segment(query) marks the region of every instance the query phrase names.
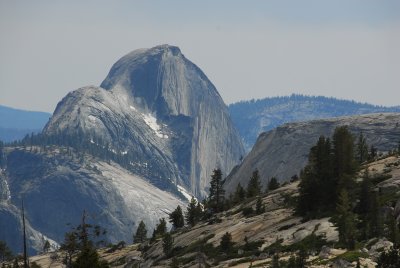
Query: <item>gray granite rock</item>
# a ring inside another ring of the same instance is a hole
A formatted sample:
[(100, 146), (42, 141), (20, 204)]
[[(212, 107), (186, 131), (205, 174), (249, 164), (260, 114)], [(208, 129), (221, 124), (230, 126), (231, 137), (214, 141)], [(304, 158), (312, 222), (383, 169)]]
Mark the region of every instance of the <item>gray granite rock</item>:
[[(211, 173), (214, 168), (220, 168), (225, 175), (237, 164), (244, 152), (241, 140), (231, 121), (227, 108), (215, 87), (197, 66), (185, 58), (178, 47), (163, 45), (152, 48), (136, 50), (123, 57), (115, 63), (100, 88), (92, 86), (79, 89), (67, 95), (58, 105), (51, 120), (44, 129), (44, 134), (66, 133), (74, 135), (79, 130), (95, 139), (99, 138), (108, 143), (115, 152), (122, 154), (127, 153), (137, 156), (137, 164), (142, 167), (152, 166), (151, 169), (138, 168), (136, 172), (153, 180), (169, 180), (185, 188), (191, 193), (199, 197), (206, 195)], [(153, 172), (148, 177), (148, 172)]]
[(80, 222), (83, 211), (87, 211), (89, 221), (106, 229), (107, 233), (105, 239), (109, 242), (116, 243), (123, 240), (128, 243), (132, 242), (132, 236), (141, 220), (145, 221), (150, 236), (159, 218), (167, 218), (169, 213), (173, 211), (177, 205), (184, 207), (185, 203), (173, 194), (161, 190), (148, 182), (144, 178), (129, 172), (113, 162), (108, 163), (87, 155), (81, 158), (55, 152), (34, 153), (29, 150), (16, 149), (8, 153), (7, 162), (7, 174), (1, 178), (7, 180), (11, 194), (9, 199), (0, 201), (0, 217), (0, 240), (6, 240), (15, 252), (21, 249), (22, 240), (15, 238), (21, 236), (20, 225), (14, 222), (20, 222), (20, 205), (23, 198), (25, 203), (26, 217), (29, 222), (29, 226), (32, 239), (31, 250), (40, 250), (40, 240), (42, 234), (58, 243), (63, 241), (65, 232), (70, 230), (71, 226), (77, 226)]
[(317, 120), (312, 121), (286, 124), (264, 133), (259, 136), (257, 141), (250, 153), (246, 156), (240, 166), (234, 169), (226, 180), (225, 187), (228, 193), (233, 191), (239, 182), (246, 186), (252, 173), (256, 169), (258, 169), (264, 186), (271, 177), (275, 176), (280, 181), (286, 181), (296, 174), (306, 165), (310, 148), (315, 144), (321, 135), (331, 137), (336, 127), (341, 126), (348, 126), (351, 132), (357, 136), (361, 131), (366, 137), (368, 144), (373, 145), (380, 151), (388, 151), (396, 148), (400, 137), (400, 113), (384, 113), (380, 114), (372, 114)]

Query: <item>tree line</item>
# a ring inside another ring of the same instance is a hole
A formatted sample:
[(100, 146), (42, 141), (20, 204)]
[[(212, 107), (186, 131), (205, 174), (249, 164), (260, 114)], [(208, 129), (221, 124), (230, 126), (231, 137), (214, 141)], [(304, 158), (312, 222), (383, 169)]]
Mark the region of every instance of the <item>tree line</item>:
[[(335, 129), (332, 139), (321, 136), (315, 145), (310, 150), (308, 163), (300, 174), (299, 195), (296, 210), (297, 214), (308, 219), (312, 218), (331, 217), (339, 232), (339, 243), (349, 249), (354, 249), (357, 242), (367, 240), (374, 237), (388, 236), (397, 246), (399, 242), (399, 225), (392, 214), (384, 216), (382, 212), (382, 197), (376, 190), (368, 171), (368, 166), (360, 181), (355, 181), (361, 166), (377, 158), (377, 149), (373, 146), (368, 146), (365, 136), (361, 132), (356, 140), (346, 125)], [(400, 152), (400, 143), (396, 151)]]

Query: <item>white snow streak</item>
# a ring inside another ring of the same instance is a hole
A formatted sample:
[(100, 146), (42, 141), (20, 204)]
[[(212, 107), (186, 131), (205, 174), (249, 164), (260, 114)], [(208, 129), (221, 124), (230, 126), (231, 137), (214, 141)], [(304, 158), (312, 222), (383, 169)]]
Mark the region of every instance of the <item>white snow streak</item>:
[[(190, 202), (192, 197), (192, 195), (186, 191), (186, 189), (179, 185), (177, 185), (178, 191), (183, 194), (186, 199)], [(195, 200), (197, 201), (196, 197)]]
[(161, 132), (161, 128), (159, 124), (158, 125), (157, 120), (152, 114), (148, 113), (150, 114), (143, 114), (143, 118), (145, 122), (155, 133), (158, 137), (163, 138), (168, 138), (168, 135), (166, 135)]
[(7, 180), (4, 180), (5, 182), (6, 189), (5, 189), (7, 193), (7, 201), (11, 200), (11, 192), (9, 188), (9, 186)]

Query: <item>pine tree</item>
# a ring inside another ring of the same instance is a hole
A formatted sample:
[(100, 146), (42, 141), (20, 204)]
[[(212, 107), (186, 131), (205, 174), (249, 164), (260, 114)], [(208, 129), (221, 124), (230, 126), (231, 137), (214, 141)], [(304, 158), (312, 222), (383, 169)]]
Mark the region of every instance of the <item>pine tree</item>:
[(169, 222), (172, 223), (174, 228), (176, 229), (180, 228), (184, 226), (184, 218), (181, 207), (178, 205), (176, 209), (172, 212), (169, 215)]
[(209, 202), (209, 206), (213, 211), (214, 212), (219, 212), (223, 210), (225, 192), (223, 188), (222, 173), (220, 169), (214, 169), (211, 178), (210, 187)]
[(193, 226), (195, 225), (201, 220), (202, 216), (202, 208), (200, 203), (196, 201), (197, 200), (193, 197), (192, 197), (190, 202), (188, 205), (185, 216), (186, 221), (189, 225)]
[(310, 217), (314, 217), (319, 210), (319, 205), (320, 203), (318, 199), (319, 195), (317, 195), (318, 187), (319, 185), (315, 175), (310, 164), (303, 169), (300, 175), (301, 180), (299, 186), (299, 196), (297, 205), (296, 209), (296, 213), (302, 216)]
[(265, 205), (263, 205), (262, 200), (263, 199), (259, 196), (257, 199), (256, 206), (256, 214), (261, 214), (265, 212)]
[(276, 178), (274, 177), (272, 177), (269, 181), (267, 187), (268, 191), (271, 191), (279, 188), (280, 186), (280, 185)]
[(243, 187), (242, 187), (240, 183), (238, 183), (233, 199), (234, 203), (237, 204), (245, 200), (246, 196), (246, 192)]
[(347, 191), (343, 188), (340, 193), (338, 202), (337, 207), (337, 225), (339, 233), (339, 242), (346, 246), (349, 249), (354, 249), (355, 245), (355, 224), (356, 218), (352, 211), (351, 205)]
[(358, 163), (360, 163), (360, 164), (368, 160), (368, 146), (366, 140), (366, 139), (363, 134), (364, 133), (360, 133), (360, 135), (359, 135), (356, 147), (356, 155)]
[(333, 175), (333, 157), (330, 139), (321, 136), (318, 141), (317, 144), (310, 149), (309, 160), (307, 165), (300, 174), (301, 181), (299, 187), (300, 192), (298, 205), (296, 211), (301, 215), (311, 217), (315, 217), (322, 213), (326, 213), (335, 209), (337, 180)]
[(372, 198), (371, 209), (370, 213), (369, 214), (369, 222), (370, 230), (369, 237), (378, 237), (382, 235), (383, 231), (383, 223), (382, 216), (380, 210), (379, 198), (377, 193), (373, 192)]
[(43, 247), (43, 252), (46, 253), (49, 251), (51, 246), (48, 240), (45, 240)]
[(397, 154), (400, 155), (400, 140), (398, 141)]
[(392, 243), (393, 241), (393, 246), (398, 248), (400, 244), (400, 235), (399, 226), (395, 216), (391, 215), (389, 217), (388, 228), (389, 226), (389, 239)]
[(383, 251), (379, 257), (377, 263), (377, 268), (396, 268), (400, 267), (400, 249), (398, 248), (393, 247), (388, 251)]
[(375, 148), (372, 144), (370, 147), (370, 151), (369, 155), (368, 160), (374, 160), (377, 156), (377, 151), (376, 146)]
[(272, 263), (271, 268), (279, 268), (281, 267), (279, 262), (279, 258), (278, 254), (274, 254), (272, 258)]
[(300, 249), (298, 257), (296, 259), (296, 268), (302, 268), (306, 267), (307, 254), (306, 250), (302, 249)]
[(77, 235), (74, 231), (70, 232), (66, 232), (64, 237), (64, 241), (61, 245), (60, 249), (64, 251), (66, 254), (64, 261), (64, 264), (69, 268), (73, 267), (72, 266), (72, 258), (75, 253), (78, 252), (79, 248), (78, 236)]
[(20, 267), (18, 261), (17, 257), (16, 259), (15, 257), (12, 268), (19, 268)]
[(375, 197), (373, 191), (373, 185), (370, 179), (368, 170), (367, 168), (363, 176), (363, 180), (360, 187), (360, 200), (357, 207), (357, 211), (360, 216), (360, 223), (361, 239), (367, 239), (371, 237), (371, 224), (373, 224), (372, 220), (377, 216), (372, 214), (376, 213), (373, 208), (374, 200)]
[(12, 260), (13, 256), (12, 252), (8, 246), (5, 241), (1, 241), (0, 239), (0, 261), (3, 262)]
[(133, 238), (134, 243), (142, 243), (146, 241), (147, 237), (147, 230), (145, 224), (142, 219), (140, 222), (136, 231), (136, 233)]
[(297, 268), (297, 257), (295, 255), (291, 255), (288, 261), (287, 268)]
[(360, 187), (360, 201), (358, 207), (358, 213), (362, 215), (366, 215), (367, 214), (371, 211), (372, 205), (372, 197), (373, 185), (369, 176), (369, 173), (368, 168), (364, 171), (363, 180)]
[(156, 237), (162, 237), (166, 234), (167, 230), (167, 226), (165, 218), (161, 218), (160, 220), (159, 218), (159, 223), (157, 224), (155, 229)]
[(228, 253), (232, 251), (233, 245), (231, 233), (227, 232), (221, 237), (220, 246), (220, 250), (223, 252)]
[(203, 210), (202, 206), (200, 202), (197, 202), (196, 209), (195, 208), (196, 221), (198, 222), (202, 219), (203, 215)]
[(338, 190), (339, 194), (344, 187), (348, 191), (354, 188), (354, 183), (352, 177), (355, 173), (357, 167), (356, 162), (354, 158), (354, 139), (347, 126), (336, 127), (333, 137), (333, 144), (334, 162), (333, 160), (334, 168), (334, 175), (338, 180), (339, 186)]
[[(82, 216), (82, 223), (76, 228), (76, 232), (79, 243), (79, 251), (75, 261), (73, 262), (72, 267), (75, 268), (85, 268), (89, 267), (94, 268), (104, 268), (109, 267), (106, 261), (102, 261), (94, 246), (92, 240), (91, 242), (89, 230), (93, 226), (85, 222), (87, 216), (85, 210)], [(94, 228), (94, 236), (97, 236), (100, 232), (98, 228)]]
[(258, 170), (256, 169), (250, 178), (247, 188), (247, 197), (249, 198), (254, 197), (261, 194), (261, 190), (262, 188), (261, 184)]
[(163, 247), (163, 251), (166, 257), (171, 257), (173, 250), (173, 238), (171, 234), (170, 233), (166, 233), (163, 237), (163, 244), (162, 242)]

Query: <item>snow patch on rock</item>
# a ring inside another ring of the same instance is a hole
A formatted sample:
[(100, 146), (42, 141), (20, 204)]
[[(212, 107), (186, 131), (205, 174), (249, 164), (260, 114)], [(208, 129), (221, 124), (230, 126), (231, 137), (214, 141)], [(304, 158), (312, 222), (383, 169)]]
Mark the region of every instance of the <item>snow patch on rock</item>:
[(163, 134), (161, 131), (161, 126), (157, 123), (157, 119), (151, 114), (150, 113), (146, 114), (143, 114), (143, 118), (145, 122), (155, 133), (159, 138), (168, 138), (168, 135)]
[(8, 182), (6, 181), (8, 180), (4, 180), (5, 184), (5, 190), (7, 195), (7, 199), (6, 199), (7, 201), (11, 200), (11, 193)]
[(183, 187), (179, 185), (177, 185), (177, 188), (180, 193), (190, 202), (192, 197), (194, 196), (192, 195)]

